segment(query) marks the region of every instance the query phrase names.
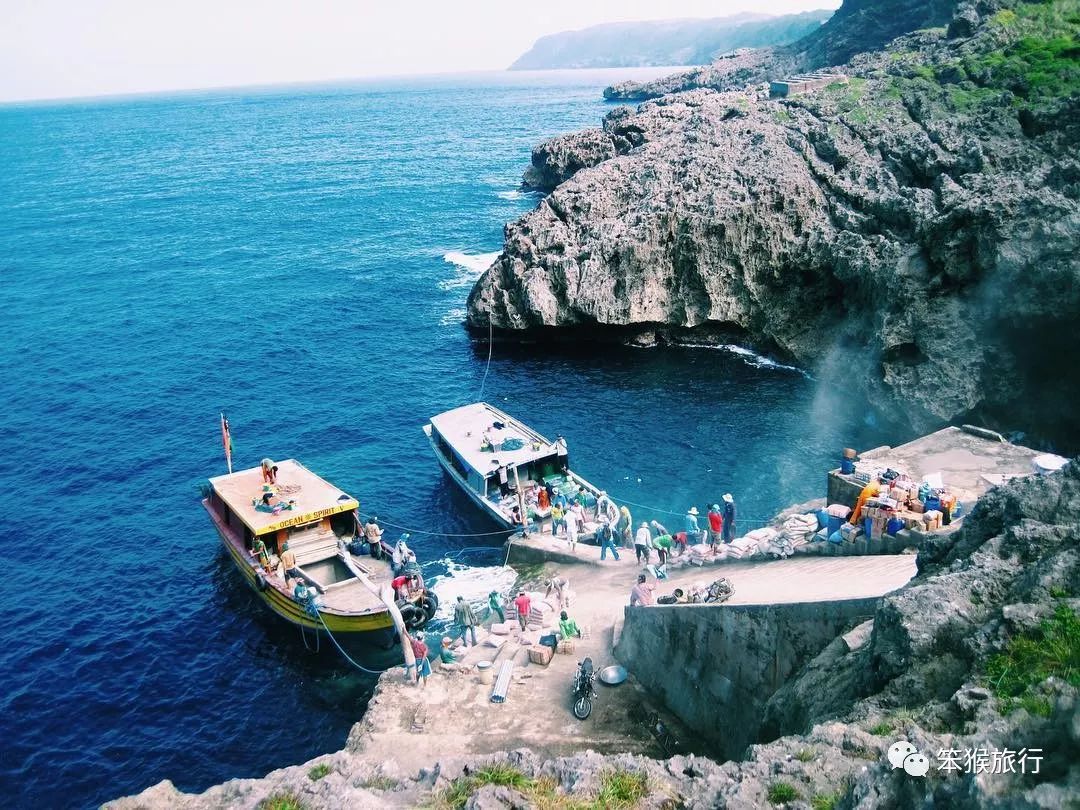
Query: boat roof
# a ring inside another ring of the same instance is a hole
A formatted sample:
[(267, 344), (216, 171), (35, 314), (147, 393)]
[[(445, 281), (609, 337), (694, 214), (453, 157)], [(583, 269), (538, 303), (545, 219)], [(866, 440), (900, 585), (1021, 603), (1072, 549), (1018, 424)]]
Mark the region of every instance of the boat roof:
[[(502, 411), (485, 402), (478, 402), (441, 413), (431, 418), (430, 422), (433, 428), (470, 467), (485, 477), (490, 476), (501, 466), (517, 467), (535, 460), (551, 457), (556, 451), (555, 445), (540, 434)], [(506, 427), (501, 430), (492, 430), (491, 437), (497, 448), (501, 440), (509, 438), (520, 438), (525, 446), (517, 450), (487, 452), (480, 449), (485, 430), (492, 427), (495, 422), (502, 422)], [(534, 443), (539, 443), (539, 449), (534, 449)]]
[(274, 514), (256, 510), (254, 502), (262, 498), (264, 483), (260, 466), (208, 479), (213, 489), (234, 514), (256, 535), (263, 535), (284, 528), (309, 522), (338, 513), (358, 509), (358, 502), (293, 459), (278, 462), (277, 483), (278, 497), (284, 501), (295, 501), (293, 509)]

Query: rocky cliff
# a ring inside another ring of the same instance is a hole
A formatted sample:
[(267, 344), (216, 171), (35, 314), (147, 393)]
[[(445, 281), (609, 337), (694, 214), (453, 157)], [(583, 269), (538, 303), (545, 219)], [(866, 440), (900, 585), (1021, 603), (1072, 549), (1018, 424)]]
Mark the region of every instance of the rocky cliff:
[(846, 0), (838, 11), (823, 25), (789, 45), (757, 48), (754, 52), (725, 56), (703, 67), (648, 82), (627, 81), (607, 88), (603, 95), (610, 100), (643, 100), (674, 92), (703, 88), (726, 90), (743, 87), (748, 83), (776, 78), (791, 72), (813, 70), (845, 62), (857, 53), (882, 47), (892, 39), (916, 29), (944, 25), (957, 8), (957, 0)]
[(599, 129), (556, 138), (536, 148), (526, 182), (554, 190), (533, 212), (506, 227), (504, 250), (468, 297), (468, 324), (475, 329), (528, 330), (639, 342), (736, 339), (813, 369), (826, 384), (867, 394), (878, 407), (921, 431), (963, 416), (1009, 429), (1024, 428), (1074, 447), (1080, 439), (1080, 422), (1072, 405), (1080, 394), (1080, 366), (1063, 357), (1060, 338), (1080, 327), (1080, 167), (1076, 149), (1080, 136), (1080, 19), (1071, 0), (982, 11), (961, 7), (949, 27), (908, 34), (881, 51), (856, 56), (840, 70), (851, 78), (804, 97), (770, 99), (765, 84), (737, 91), (693, 90), (610, 112)]
[(817, 10), (774, 17), (765, 14), (743, 13), (719, 18), (640, 21), (603, 24), (574, 31), (565, 31), (540, 38), (531, 48), (510, 66), (510, 70), (529, 69), (600, 68), (655, 65), (662, 66), (707, 64), (720, 54), (744, 48), (757, 48), (790, 43), (799, 40), (816, 29), (834, 13), (830, 10)]
[[(197, 795), (182, 794), (166, 781), (136, 796), (108, 803), (110, 810), (381, 807), (556, 808), (748, 808), (783, 805), (800, 808), (1061, 808), (1074, 806), (1080, 785), (1080, 459), (1055, 475), (1016, 482), (987, 494), (959, 528), (919, 554), (920, 574), (902, 589), (885, 598), (871, 620), (832, 642), (768, 701), (759, 740), (735, 760), (721, 764), (699, 757), (676, 755), (662, 761), (627, 755), (600, 755), (590, 751), (559, 759), (544, 759), (524, 750), (468, 759), (452, 752), (418, 773), (405, 773), (392, 762), (373, 762), (361, 753), (364, 724), (357, 724), (347, 749), (258, 779), (237, 779)], [(931, 765), (924, 778), (891, 767), (886, 752), (896, 740), (907, 740)], [(1000, 754), (994, 772), (974, 766), (979, 752)]]

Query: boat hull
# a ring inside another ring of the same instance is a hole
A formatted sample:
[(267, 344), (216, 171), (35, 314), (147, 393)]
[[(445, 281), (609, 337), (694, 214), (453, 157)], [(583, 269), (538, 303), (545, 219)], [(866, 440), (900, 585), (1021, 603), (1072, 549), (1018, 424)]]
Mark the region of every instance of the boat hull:
[[(438, 463), (443, 470), (480, 510), (508, 532), (519, 531), (523, 528), (512, 522), (494, 505), (472, 488), (440, 450), (432, 434), (431, 424), (423, 426), (423, 429)], [(566, 475), (572, 481), (582, 486), (595, 497), (599, 495), (599, 489), (588, 481), (576, 474), (571, 470), (567, 470)], [(551, 532), (551, 518), (545, 518), (533, 524), (534, 529), (538, 527), (541, 534)], [(578, 537), (580, 542), (587, 542), (595, 537), (590, 533), (584, 533)]]
[(393, 641), (395, 631), (392, 619), (387, 611), (353, 614), (345, 614), (326, 609), (320, 611), (322, 621), (308, 613), (294, 600), (275, 584), (264, 577), (244, 549), (236, 536), (204, 500), (203, 504), (212, 520), (224, 547), (237, 570), (266, 607), (281, 618), (296, 626), (311, 630), (324, 631), (323, 623), (339, 642), (348, 642), (361, 646), (384, 648)]

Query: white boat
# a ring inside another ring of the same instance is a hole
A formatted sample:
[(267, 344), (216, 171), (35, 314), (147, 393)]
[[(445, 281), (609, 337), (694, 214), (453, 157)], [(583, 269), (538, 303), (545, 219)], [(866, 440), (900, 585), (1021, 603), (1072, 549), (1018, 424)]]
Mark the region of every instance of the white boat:
[(506, 529), (520, 528), (547, 534), (551, 532), (550, 508), (540, 507), (540, 490), (549, 487), (557, 500), (560, 495), (570, 504), (577, 498), (584, 501), (586, 535), (596, 531), (598, 509), (604, 519), (613, 521), (618, 518), (617, 508), (600, 490), (570, 469), (566, 442), (561, 436), (552, 441), (490, 404), (481, 401), (435, 415), (423, 429), (441, 466), (454, 481), (484, 512)]

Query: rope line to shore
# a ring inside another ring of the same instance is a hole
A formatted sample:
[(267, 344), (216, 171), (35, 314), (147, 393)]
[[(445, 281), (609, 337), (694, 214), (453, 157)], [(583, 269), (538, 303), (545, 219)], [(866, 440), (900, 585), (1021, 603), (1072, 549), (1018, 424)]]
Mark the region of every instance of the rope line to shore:
[(316, 609), (313, 611), (326, 631), (327, 635), (344, 658), (356, 668), (368, 674), (379, 675), (397, 665), (393, 665), (380, 670), (373, 670), (365, 667), (358, 663), (349, 656), (335, 638), (327, 626), (322, 616), (321, 612)]
[[(422, 530), (409, 528), (380, 518), (378, 523), (413, 534), (448, 537), (480, 537), (512, 534), (521, 530), (517, 528), (508, 530), (501, 530), (489, 532), (473, 533), (450, 533), (435, 531)], [(376, 513), (364, 513), (360, 513), (364, 518), (377, 517)]]

